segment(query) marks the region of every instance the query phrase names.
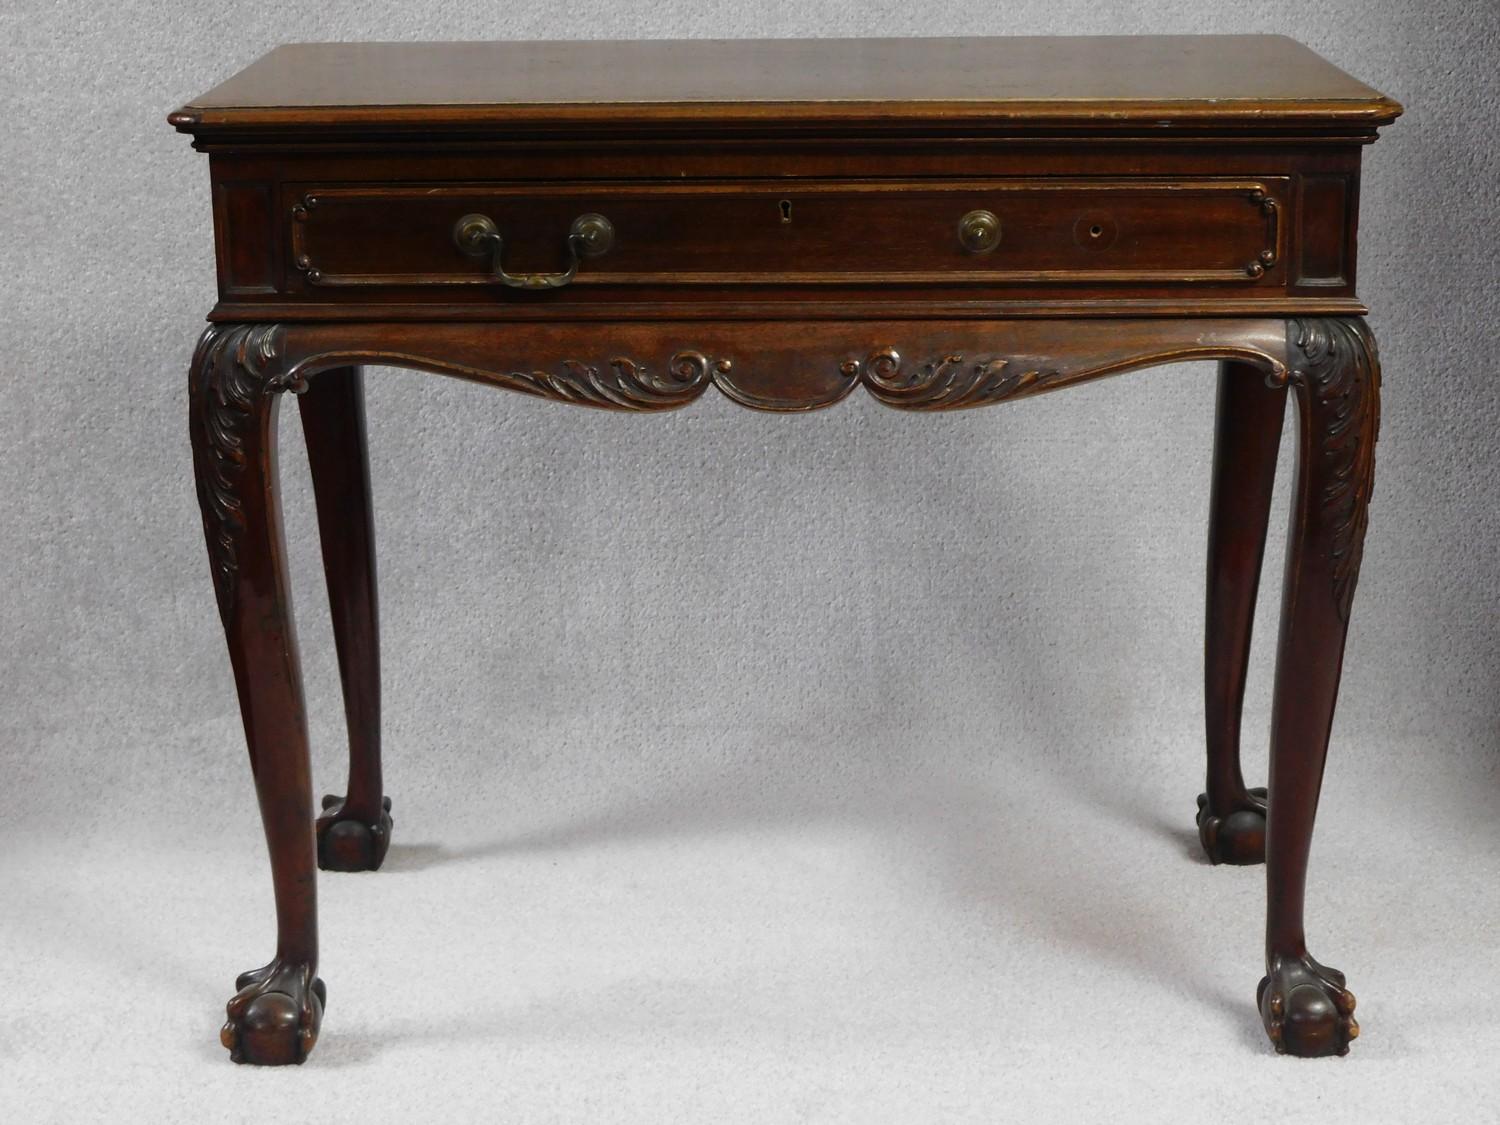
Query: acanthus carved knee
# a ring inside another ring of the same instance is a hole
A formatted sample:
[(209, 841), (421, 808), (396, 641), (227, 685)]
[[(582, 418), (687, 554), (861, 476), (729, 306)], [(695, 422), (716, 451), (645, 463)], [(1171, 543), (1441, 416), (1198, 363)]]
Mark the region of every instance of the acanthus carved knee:
[(268, 424), (272, 396), (284, 391), (300, 392), (306, 385), (303, 376), (286, 368), (282, 344), (284, 332), (279, 324), (210, 325), (200, 337), (190, 371), (190, 427), (198, 495), (220, 614), (227, 620), (234, 602), (239, 563), (239, 539), (245, 528), (244, 500), (240, 493), (240, 480), (251, 457), (261, 455)]
[(1288, 378), (1297, 388), (1311, 429), (1309, 451), (1321, 463), (1310, 467), (1320, 484), (1320, 495), (1316, 498), (1334, 586), (1334, 598), (1340, 618), (1347, 623), (1360, 569), (1375, 468), (1375, 448), (1379, 426), (1380, 367), (1374, 337), (1363, 319), (1354, 317), (1299, 318), (1288, 322), (1288, 341), (1291, 358)]

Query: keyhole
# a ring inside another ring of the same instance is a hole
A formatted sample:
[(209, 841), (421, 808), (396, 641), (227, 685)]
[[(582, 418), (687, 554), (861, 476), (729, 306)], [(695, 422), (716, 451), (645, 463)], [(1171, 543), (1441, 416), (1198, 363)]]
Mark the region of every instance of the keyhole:
[(1096, 224), (1090, 227), (1089, 231), (1090, 237), (1097, 238), (1102, 235), (1102, 227)]
[(783, 199), (779, 202), (780, 220), (783, 224), (792, 222), (791, 214), (792, 205), (790, 200)]

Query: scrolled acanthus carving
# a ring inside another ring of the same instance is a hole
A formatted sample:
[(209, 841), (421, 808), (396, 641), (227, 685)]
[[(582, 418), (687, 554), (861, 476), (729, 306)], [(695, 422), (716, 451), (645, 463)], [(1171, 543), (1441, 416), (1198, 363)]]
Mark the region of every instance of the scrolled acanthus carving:
[(254, 427), (261, 425), (263, 398), (279, 392), (305, 390), (305, 381), (282, 367), (282, 328), (277, 325), (210, 326), (201, 337), (192, 364), (190, 393), (197, 406), (190, 414), (197, 487), (211, 567), (221, 613), (226, 619), (233, 601), (238, 565), (238, 541), (245, 524), (238, 479), (244, 470)]
[(1330, 522), (1331, 563), (1336, 605), (1341, 618), (1347, 622), (1359, 574), (1374, 478), (1375, 446), (1378, 434), (1380, 369), (1374, 338), (1362, 318), (1296, 318), (1289, 323), (1289, 338), (1296, 360), (1287, 378), (1302, 383), (1310, 400), (1316, 454), (1324, 459), (1323, 471), (1326, 481), (1320, 499)]
[(645, 363), (623, 356), (613, 358), (604, 364), (591, 364), (573, 359), (563, 360), (555, 370), (511, 371), (503, 378), (516, 389), (545, 397), (606, 408), (647, 411), (668, 409), (688, 403), (700, 396), (717, 375), (727, 374), (732, 368), (732, 362), (726, 358), (712, 359), (699, 351), (683, 350), (674, 354), (659, 374)]
[(1017, 362), (1012, 357), (970, 356), (955, 352), (925, 363), (907, 364), (895, 348), (886, 346), (871, 353), (864, 361), (848, 360), (840, 367), (845, 376), (858, 376), (873, 396), (888, 405), (911, 409), (938, 410), (983, 405), (1041, 389), (1059, 376), (1055, 369)]

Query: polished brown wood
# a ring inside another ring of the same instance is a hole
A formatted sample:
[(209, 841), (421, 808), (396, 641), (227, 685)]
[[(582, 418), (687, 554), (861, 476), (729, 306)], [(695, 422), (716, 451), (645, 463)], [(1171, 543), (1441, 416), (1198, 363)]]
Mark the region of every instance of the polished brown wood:
[(1207, 615), (1205, 657), (1205, 708), (1208, 761), (1206, 792), (1199, 797), (1198, 823), (1202, 845), (1213, 863), (1250, 864), (1264, 862), (1266, 789), (1247, 789), (1240, 769), (1240, 733), (1255, 608), (1286, 401), (1285, 382), (1267, 380), (1263, 372), (1243, 363), (1223, 362), (1220, 369), (1213, 460), (1207, 572)]
[(330, 607), (345, 705), (350, 767), (345, 795), (326, 795), (316, 826), (319, 864), (323, 869), (347, 871), (378, 870), (387, 852), (392, 824), (390, 799), (384, 796), (382, 786), (376, 565), (362, 372), (355, 366), (325, 371), (299, 398), (316, 504)]
[(197, 486), (220, 613), (226, 634), (270, 857), (277, 918), (277, 950), (271, 963), (239, 976), (220, 1037), (236, 1061), (276, 1064), (302, 1061), (316, 1042), (326, 991), (317, 976), (317, 913), (308, 735), (298, 652), (294, 630), (281, 517), (276, 443), (280, 382), (263, 332), (233, 330), (205, 333), (195, 354), (190, 376), (189, 409)]
[[(894, 408), (936, 412), (999, 403), (1171, 361), (1220, 361), (1209, 544), (1205, 673), (1208, 767), (1198, 829), (1211, 862), (1267, 862), (1266, 972), (1257, 1000), (1275, 1048), (1299, 1055), (1343, 1053), (1358, 1031), (1344, 977), (1310, 957), (1303, 932), (1307, 861), (1373, 478), (1380, 371), (1355, 289), (1360, 152), (1401, 107), (1278, 36), (1145, 39), (338, 45), (285, 47), (170, 117), (210, 157), (220, 294), (193, 362), (189, 406), (199, 501), (271, 856), (278, 922), (276, 959), (241, 978), (222, 1036), (238, 1062), (302, 1062), (315, 1041), (327, 994), (317, 976), (315, 869), (370, 870), (381, 865), (392, 827), (381, 778), (376, 583), (361, 364), (415, 368), (595, 409), (652, 412), (682, 408), (711, 391), (761, 411), (806, 412), (863, 392)], [(286, 391), (301, 394), (349, 733), (350, 782), (314, 823), (306, 730), (277, 497), (275, 405)], [(1297, 471), (1277, 668), (1270, 789), (1247, 788), (1239, 762), (1244, 676), (1287, 392), (1298, 401)]]
[(1360, 568), (1374, 468), (1374, 452), (1379, 423), (1380, 372), (1373, 336), (1362, 320), (1295, 321), (1288, 330), (1294, 356), (1293, 384), (1299, 404), (1298, 454), (1273, 702), (1267, 847), (1269, 906), (1267, 929), (1268, 974), (1257, 996), (1268, 1033), (1278, 1049), (1304, 1056), (1343, 1053), (1358, 1032), (1352, 995), (1342, 974), (1319, 964), (1308, 954), (1303, 923), (1307, 863), (1339, 681), (1350, 611)]
[[(1290, 193), (1288, 176), (1241, 180), (1211, 177), (1153, 181), (1133, 177), (950, 182), (937, 187), (918, 181), (761, 183), (605, 186), (591, 184), (480, 188), (470, 185), (311, 188), (285, 209), (288, 244), (298, 273), (288, 276), (290, 293), (367, 286), (498, 286), (486, 260), (464, 255), (454, 244), (455, 215), (481, 214), (504, 232), (507, 266), (520, 271), (560, 271), (566, 264), (567, 232), (576, 216), (598, 213), (607, 216), (617, 234), (611, 248), (581, 269), (573, 283), (578, 287), (940, 284), (1149, 283), (1172, 287), (1223, 282), (1257, 294), (1283, 291), (1285, 274), (1280, 202)], [(990, 206), (1005, 218), (994, 249), (975, 253), (962, 243), (960, 220)]]
[(853, 122), (956, 127), (1012, 122), (1024, 126), (1078, 123), (1100, 128), (1226, 123), (1263, 129), (1286, 123), (1376, 125), (1392, 121), (1401, 107), (1288, 37), (1251, 35), (680, 41), (300, 44), (283, 46), (180, 110), (173, 121), (198, 131), (290, 125), (348, 129), (406, 124), (426, 130), (479, 125), (502, 127), (685, 123), (695, 128), (746, 122), (848, 127)]

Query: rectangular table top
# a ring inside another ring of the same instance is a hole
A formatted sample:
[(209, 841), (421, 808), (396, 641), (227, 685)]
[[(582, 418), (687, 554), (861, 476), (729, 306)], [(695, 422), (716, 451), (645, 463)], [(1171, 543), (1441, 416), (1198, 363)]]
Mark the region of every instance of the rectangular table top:
[(170, 117), (183, 131), (308, 129), (588, 127), (622, 123), (682, 126), (867, 123), (1118, 128), (1215, 127), (1250, 130), (1382, 125), (1396, 118), (1402, 107), (1287, 37), (1260, 35), (758, 40), (538, 41), (446, 43), (295, 44), (279, 47)]

